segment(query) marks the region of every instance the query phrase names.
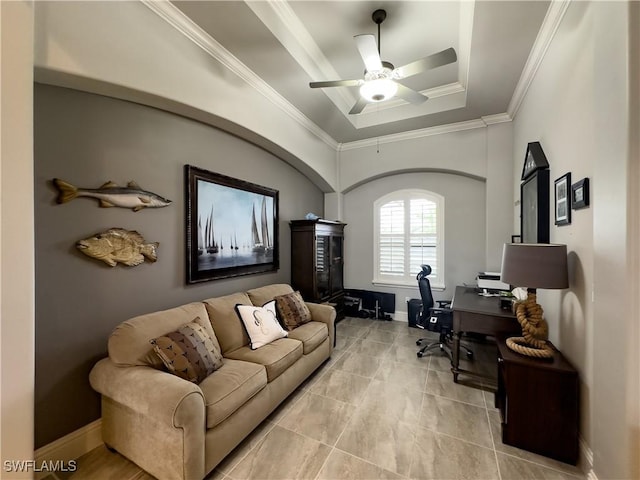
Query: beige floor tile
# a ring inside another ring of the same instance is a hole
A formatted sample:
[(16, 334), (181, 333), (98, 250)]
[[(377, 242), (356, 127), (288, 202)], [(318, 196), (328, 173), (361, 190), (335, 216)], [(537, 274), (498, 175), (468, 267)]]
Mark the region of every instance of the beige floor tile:
[(397, 336), (397, 334), (391, 331), (387, 331), (379, 329), (372, 329), (374, 328), (368, 330), (362, 338), (366, 340), (382, 343), (391, 344), (393, 343)]
[(371, 382), (359, 410), (364, 410), (371, 413), (396, 419), (396, 420), (414, 424), (418, 422), (420, 415), (423, 398), (423, 392), (416, 389), (399, 386), (393, 388), (389, 388), (389, 384), (375, 379)]
[[(402, 346), (413, 349), (417, 352), (421, 347), (415, 343), (419, 338), (423, 338), (423, 336), (420, 337), (403, 334), (397, 334), (396, 338), (394, 341), (394, 345)], [(433, 341), (429, 336), (429, 343)]]
[(379, 320), (374, 322), (372, 328), (379, 330), (393, 332), (398, 334), (403, 333), (409, 328), (407, 323), (399, 321), (391, 321)]
[(358, 339), (351, 345), (347, 351), (350, 352), (366, 355), (378, 358), (383, 358), (386, 353), (392, 348), (392, 345), (373, 341), (369, 340)]
[(573, 475), (530, 462), (519, 458), (504, 454), (498, 452), (497, 457), (501, 476), (503, 480), (517, 479), (520, 480), (576, 480), (580, 478), (584, 479), (584, 474), (579, 474)]
[(330, 455), (318, 476), (316, 480), (392, 480), (405, 478), (399, 475), (381, 468), (347, 453), (334, 449)]
[(82, 456), (77, 461), (77, 470), (74, 472), (56, 472), (56, 476), (61, 480), (94, 480), (99, 478), (101, 480), (128, 480), (139, 474), (143, 471), (136, 465), (121, 455), (117, 453), (109, 451), (104, 445), (102, 445)]
[[(499, 478), (498, 470), (494, 450), (476, 445), (426, 429), (419, 428), (416, 435), (413, 460), (410, 473), (410, 478), (429, 479), (490, 480)], [(507, 480), (504, 476), (502, 480)]]
[(386, 354), (386, 358), (388, 361), (404, 363), (422, 368), (429, 369), (430, 358), (418, 358), (416, 354), (419, 348), (415, 347), (409, 347), (393, 344)]
[(275, 426), (239, 463), (228, 475), (234, 480), (251, 479), (314, 479), (331, 451), (331, 448), (317, 441), (278, 426)]
[(338, 323), (338, 329), (342, 326), (352, 326), (357, 327), (368, 328), (372, 327), (374, 320), (367, 318), (351, 317), (347, 317)]
[(308, 392), (312, 385), (310, 385), (305, 388), (300, 387), (291, 394), (267, 417), (267, 421), (271, 422), (274, 424), (276, 424), (289, 413), (295, 404)]
[(306, 393), (289, 411), (279, 422), (278, 425), (332, 446), (335, 444), (355, 410), (356, 406), (322, 396)]
[(485, 408), (425, 393), (423, 401), (419, 424), (423, 427), (473, 443), (486, 447), (493, 448), (493, 443), (486, 410)]
[(229, 453), (215, 469), (219, 472), (226, 475), (230, 473), (241, 460), (275, 427), (275, 424), (269, 421), (264, 421), (252, 431), (250, 435), (243, 440), (233, 451)]
[(443, 372), (436, 370), (429, 370), (429, 374), (426, 383), (425, 391), (427, 393), (444, 397), (483, 407), (485, 406), (483, 391), (476, 388), (454, 383), (451, 372)]
[(356, 405), (360, 403), (369, 384), (371, 379), (355, 375), (335, 369), (331, 369), (311, 387), (309, 391), (313, 393)]
[(384, 360), (374, 378), (385, 382), (389, 388), (409, 388), (424, 391), (428, 374), (428, 370), (419, 366), (389, 361)]
[(347, 350), (357, 339), (356, 337), (347, 336), (338, 331), (336, 335), (336, 344), (334, 348), (334, 352), (343, 352)]
[[(216, 469), (213, 470), (215, 471), (210, 472), (209, 475), (205, 476), (205, 480), (224, 480), (228, 478), (225, 474), (221, 472)], [(146, 480), (153, 480), (153, 478), (149, 479), (143, 479)]]
[(337, 335), (342, 336), (348, 336), (356, 338), (360, 338), (368, 332), (369, 328), (363, 328), (358, 326), (342, 324), (342, 321), (337, 328)]
[(356, 353), (346, 352), (333, 366), (333, 368), (343, 371), (366, 377), (373, 377), (376, 373), (381, 365), (382, 361), (375, 357)]
[(336, 448), (352, 454), (387, 470), (406, 476), (409, 472), (411, 460), (413, 454), (412, 449), (416, 425), (396, 421), (396, 419), (371, 413), (364, 409), (359, 409), (354, 415), (337, 443)]

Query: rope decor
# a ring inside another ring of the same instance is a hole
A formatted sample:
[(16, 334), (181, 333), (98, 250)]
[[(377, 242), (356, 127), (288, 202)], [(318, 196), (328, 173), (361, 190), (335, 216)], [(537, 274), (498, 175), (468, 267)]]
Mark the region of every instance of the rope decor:
[(546, 321), (543, 317), (543, 309), (537, 302), (537, 297), (535, 291), (529, 290), (526, 301), (516, 303), (515, 308), (516, 317), (522, 328), (523, 332), (523, 337), (511, 337), (506, 340), (506, 344), (511, 350), (524, 355), (541, 358), (549, 358), (553, 357), (554, 351), (547, 343), (548, 333), (548, 325)]

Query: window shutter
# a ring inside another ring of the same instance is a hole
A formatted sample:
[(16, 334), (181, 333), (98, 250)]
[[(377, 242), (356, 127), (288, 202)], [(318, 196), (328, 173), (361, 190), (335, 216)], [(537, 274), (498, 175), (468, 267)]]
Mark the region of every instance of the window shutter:
[(400, 200), (386, 203), (380, 208), (379, 215), (379, 273), (383, 275), (400, 276), (404, 275), (405, 254), (404, 241), (404, 223), (405, 212), (404, 201)]
[(377, 200), (374, 204), (377, 228), (374, 232), (377, 248), (374, 260), (376, 267), (374, 274), (374, 282), (408, 285), (413, 285), (422, 265), (427, 264), (432, 267), (431, 283), (444, 285), (443, 270), (443, 252), (442, 245), (444, 232), (438, 230), (443, 229), (444, 200), (440, 195), (423, 190), (400, 190), (387, 195)]

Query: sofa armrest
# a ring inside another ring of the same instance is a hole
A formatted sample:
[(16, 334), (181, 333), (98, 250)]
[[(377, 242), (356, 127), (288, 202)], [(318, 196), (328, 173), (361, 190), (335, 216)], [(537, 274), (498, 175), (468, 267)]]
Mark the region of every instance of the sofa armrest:
[[(176, 427), (184, 427), (184, 419), (203, 417), (205, 406), (204, 396), (198, 385), (168, 373), (146, 366), (138, 366), (124, 367), (116, 366), (110, 359), (106, 358), (99, 361), (90, 372), (89, 381), (94, 390), (131, 409), (147, 416), (152, 417), (155, 421)], [(195, 404), (201, 412), (192, 412)], [(191, 398), (186, 402), (187, 397), (199, 397), (199, 401)]]
[(335, 340), (335, 330), (334, 326), (336, 315), (336, 311), (334, 307), (328, 305), (309, 302), (305, 302), (311, 313), (312, 320), (315, 321), (326, 323), (328, 328), (331, 346), (332, 350)]

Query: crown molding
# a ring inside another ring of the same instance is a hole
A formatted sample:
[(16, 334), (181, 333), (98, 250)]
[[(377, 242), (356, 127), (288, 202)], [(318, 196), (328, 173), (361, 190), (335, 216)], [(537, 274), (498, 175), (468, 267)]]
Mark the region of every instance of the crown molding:
[(486, 116), (482, 116), (481, 119), (487, 126), (490, 125), (509, 122), (513, 120), (511, 116), (507, 113), (501, 113), (499, 114), (490, 115)]
[(339, 144), (339, 150), (344, 151), (383, 144), (416, 139), (424, 137), (449, 133), (486, 127), (488, 125), (481, 119), (467, 121), (450, 124), (431, 127), (372, 138)]
[(223, 46), (197, 25), (181, 11), (168, 0), (140, 0), (143, 4), (174, 28), (252, 87), (299, 124), (332, 148), (337, 149), (339, 144), (330, 136), (271, 87)]
[(507, 109), (508, 115), (513, 119), (516, 115), (536, 74), (553, 39), (571, 1), (572, 0), (552, 0), (544, 19), (519, 80)]

